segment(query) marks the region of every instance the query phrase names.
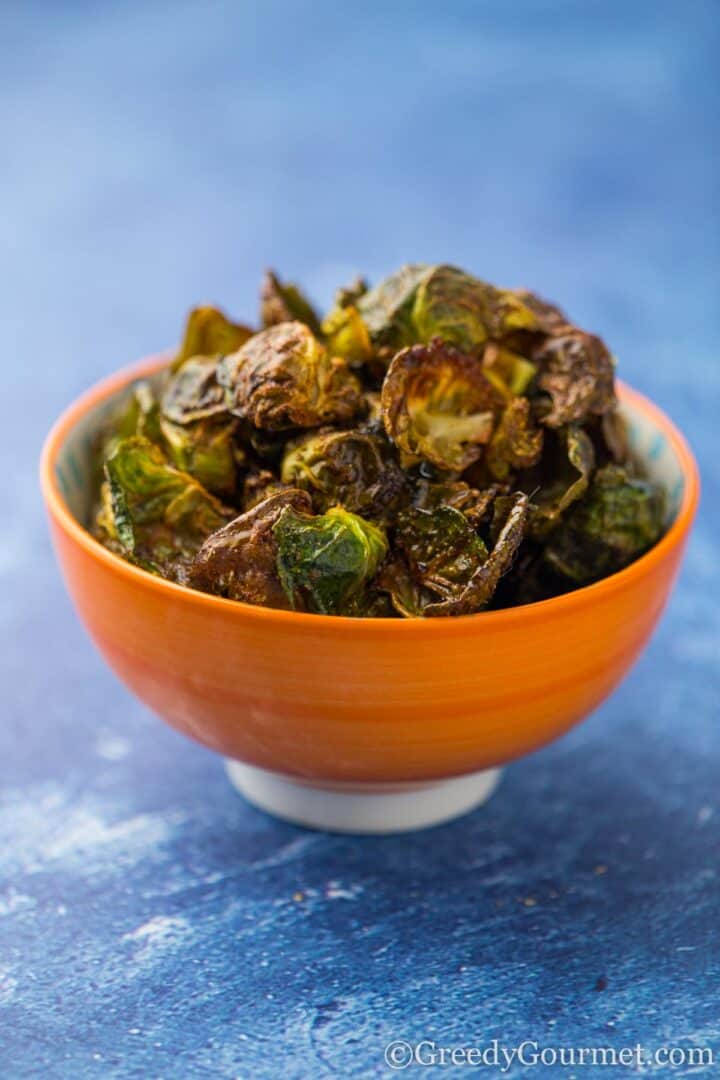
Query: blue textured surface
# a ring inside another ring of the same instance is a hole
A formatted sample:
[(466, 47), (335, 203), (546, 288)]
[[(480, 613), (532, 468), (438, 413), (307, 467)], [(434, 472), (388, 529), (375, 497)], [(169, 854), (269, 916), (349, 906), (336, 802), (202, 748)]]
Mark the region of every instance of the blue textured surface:
[[(463, 1046), (534, 1039), (552, 1046), (705, 1044), (720, 1052), (719, 594), (720, 522), (718, 298), (718, 4), (711, 2), (578, 3), (208, 4), (5, 4), (2, 13), (0, 228), (6, 269), (0, 294), (2, 337), (0, 540), (3, 715), (0, 737), (0, 1076), (21, 1078), (384, 1076), (383, 1048), (393, 1037)], [(492, 279), (539, 288), (612, 343), (626, 378), (658, 400), (690, 435), (704, 470), (704, 502), (679, 586), (661, 628), (628, 681), (594, 717), (565, 740), (513, 766), (489, 806), (450, 826), (403, 838), (347, 839), (311, 834), (272, 821), (244, 804), (226, 782), (219, 760), (166, 729), (119, 686), (85, 638), (65, 595), (50, 549), (34, 473), (40, 442), (53, 417), (79, 390), (124, 363), (176, 340), (184, 308), (203, 297), (252, 315), (259, 267), (269, 263), (302, 280), (325, 302), (335, 284), (360, 268), (376, 278), (404, 260), (448, 258)], [(465, 1069), (410, 1069), (407, 1075), (465, 1075)], [(537, 1075), (572, 1076), (558, 1065)]]

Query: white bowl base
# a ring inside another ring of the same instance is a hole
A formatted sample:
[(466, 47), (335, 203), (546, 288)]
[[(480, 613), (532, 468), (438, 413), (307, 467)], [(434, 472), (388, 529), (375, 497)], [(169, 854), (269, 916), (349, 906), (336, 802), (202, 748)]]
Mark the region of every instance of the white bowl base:
[(311, 786), (293, 778), (271, 772), (226, 758), (226, 769), (232, 784), (249, 802), (277, 818), (310, 828), (332, 832), (363, 834), (399, 833), (441, 824), (468, 812), (487, 801), (497, 786), (503, 770), (495, 768), (447, 780), (390, 784), (376, 783), (349, 783), (326, 787)]

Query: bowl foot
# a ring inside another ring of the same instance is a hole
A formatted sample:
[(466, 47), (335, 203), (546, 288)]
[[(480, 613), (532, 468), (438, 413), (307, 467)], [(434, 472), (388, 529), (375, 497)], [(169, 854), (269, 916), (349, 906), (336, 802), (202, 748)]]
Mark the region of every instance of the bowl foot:
[(231, 783), (248, 801), (277, 818), (310, 828), (334, 832), (365, 834), (397, 833), (437, 825), (457, 817), (483, 804), (493, 794), (503, 770), (495, 768), (447, 780), (391, 784), (377, 783), (341, 783), (329, 786), (316, 786), (227, 758), (226, 767)]

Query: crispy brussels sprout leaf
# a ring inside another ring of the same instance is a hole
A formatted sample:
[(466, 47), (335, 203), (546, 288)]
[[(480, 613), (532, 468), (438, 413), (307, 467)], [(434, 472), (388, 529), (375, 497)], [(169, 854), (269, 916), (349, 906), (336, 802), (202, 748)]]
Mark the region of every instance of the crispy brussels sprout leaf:
[(494, 478), (501, 481), (507, 480), (512, 472), (532, 467), (539, 461), (543, 446), (543, 431), (534, 424), (528, 399), (523, 397), (514, 397), (507, 405), (488, 446), (486, 457), (487, 467)]
[(335, 299), (336, 307), (343, 307), (356, 306), (358, 302), (369, 290), (369, 285), (366, 279), (358, 275), (349, 285), (338, 288)]
[(439, 266), (432, 269), (419, 284), (415, 296), (412, 314), (413, 324), (418, 340), (426, 343), (438, 337), (457, 346), (464, 351), (469, 353), (483, 345), (487, 339), (488, 333), (482, 283), (462, 271), (450, 266)]
[(410, 464), (425, 460), (442, 470), (460, 472), (478, 459), (492, 434), (496, 414), (502, 406), (502, 399), (485, 377), (478, 360), (437, 339), (428, 345), (415, 346), (399, 352), (391, 363), (382, 387), (381, 400), (384, 423), (388, 436), (403, 452), (405, 463)]
[(234, 435), (237, 421), (211, 418), (199, 420), (189, 424), (177, 424), (161, 416), (160, 427), (168, 453), (174, 465), (190, 474), (212, 493), (223, 496), (232, 494), (236, 487), (237, 469), (243, 458), (243, 451), (235, 444)]
[(526, 289), (516, 289), (507, 291), (535, 316), (537, 329), (544, 334), (554, 334), (570, 325), (569, 320), (562, 310), (555, 305), (548, 302), (536, 294)]
[(288, 489), (273, 493), (208, 537), (193, 559), (188, 571), (188, 584), (197, 589), (223, 597), (252, 604), (288, 610), (290, 605), (277, 574), (277, 544), (272, 529), (285, 511), (310, 512), (310, 498), (305, 492)]
[(273, 271), (267, 270), (262, 281), (260, 297), (262, 324), (265, 328), (287, 322), (298, 321), (307, 325), (314, 334), (318, 334), (320, 330), (320, 321), (313, 307), (295, 283), (282, 283)]
[(363, 413), (365, 405), (359, 382), (341, 358), (331, 356), (303, 323), (291, 322), (271, 327), (257, 334), (236, 353), (223, 358), (218, 365), (218, 379), (225, 389), (230, 412), (261, 429), (272, 431), (318, 427), (331, 422), (344, 423)]
[(392, 449), (384, 437), (355, 430), (345, 431), (327, 430), (312, 435), (286, 453), (281, 470), (281, 477), (284, 483), (306, 490), (311, 494), (316, 511), (323, 512), (336, 505), (373, 520), (382, 519), (393, 506), (405, 485), (405, 476), (393, 456)]
[(488, 379), (502, 395), (509, 399), (515, 396), (525, 394), (537, 373), (537, 366), (520, 355), (493, 342), (489, 342), (484, 349), (483, 358), (484, 373)]
[(278, 548), (277, 566), (281, 582), (293, 609), (326, 614), (353, 614), (357, 609), (358, 600), (388, 552), (387, 538), (382, 530), (364, 519), (337, 506), (321, 516), (313, 517), (290, 508), (286, 509), (272, 528)]
[(396, 530), (396, 545), (405, 555), (412, 577), (423, 588), (444, 599), (451, 599), (460, 596), (476, 572), (489, 556), (483, 541), (462, 512), (450, 506), (442, 506), (432, 510), (410, 508), (400, 514)]
[(660, 488), (648, 481), (632, 478), (624, 468), (609, 464), (598, 471), (585, 497), (572, 508), (556, 531), (552, 533), (545, 549), (545, 562), (559, 576), (575, 586), (585, 585), (623, 568), (654, 545), (663, 533), (666, 500)]
[(469, 353), (478, 352), (489, 339), (501, 341), (521, 331), (533, 331), (537, 329), (537, 317), (512, 291), (498, 289), (453, 266), (441, 265), (431, 269), (419, 284), (414, 299), (412, 319), (417, 341), (426, 342), (437, 336)]
[(151, 385), (147, 380), (140, 380), (131, 386), (129, 394), (102, 432), (100, 442), (102, 460), (109, 456), (121, 440), (136, 435), (143, 435), (155, 443), (161, 440), (159, 425), (159, 406)]
[(410, 264), (403, 267), (358, 298), (356, 306), (369, 333), (372, 345), (387, 351), (389, 356), (394, 351), (417, 341), (412, 318), (412, 310), (418, 285), (432, 268), (425, 264)]
[(487, 515), (500, 489), (500, 485), (494, 484), (481, 490), (472, 487), (463, 480), (429, 481), (421, 478), (416, 485), (412, 504), (417, 508), (425, 510), (434, 510), (440, 507), (451, 507), (462, 512), (467, 519), (474, 525), (482, 521)]
[(174, 467), (158, 447), (143, 437), (134, 436), (120, 442), (105, 463), (108, 503), (102, 524), (127, 553), (162, 567), (169, 567), (176, 561), (189, 559), (209, 534), (229, 520), (233, 514), (200, 485), (192, 476)]
[(322, 324), (322, 333), (331, 355), (342, 357), (354, 365), (369, 361), (373, 356), (373, 350), (368, 330), (355, 305), (337, 306), (327, 317)]
[(232, 323), (219, 309), (208, 305), (194, 308), (189, 315), (182, 344), (170, 369), (175, 372), (191, 357), (201, 356), (205, 357), (216, 356), (235, 351), (252, 336), (253, 331), (244, 325)]
[(555, 527), (571, 505), (584, 496), (588, 488), (595, 465), (595, 455), (592, 440), (579, 425), (572, 424), (558, 433), (559, 452), (566, 460), (553, 462), (550, 482), (542, 485), (539, 492), (533, 497), (534, 505), (531, 528), (534, 538), (543, 538)]
[(539, 367), (537, 382), (538, 389), (549, 397), (550, 407), (540, 419), (545, 425), (555, 428), (574, 422), (581, 422), (593, 415), (601, 415), (616, 408), (613, 359), (600, 338), (576, 329), (568, 328), (567, 332), (548, 339), (535, 357)]
[(187, 360), (167, 381), (161, 397), (161, 410), (164, 416), (176, 424), (186, 424), (211, 417), (227, 416), (227, 406), (223, 387), (219, 385), (217, 377), (218, 365), (218, 357), (194, 356)]
[(529, 500), (526, 495), (518, 493), (509, 500), (509, 511), (488, 558), (475, 572), (459, 596), (440, 602), (429, 604), (425, 609), (425, 615), (430, 616), (459, 615), (470, 614), (481, 610), (488, 605), (493, 596), (502, 576), (510, 569), (526, 533), (529, 513)]

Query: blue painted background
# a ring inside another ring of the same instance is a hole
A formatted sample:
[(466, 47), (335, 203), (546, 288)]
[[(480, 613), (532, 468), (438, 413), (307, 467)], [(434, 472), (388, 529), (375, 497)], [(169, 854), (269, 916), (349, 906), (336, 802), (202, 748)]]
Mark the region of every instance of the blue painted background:
[[(720, 595), (718, 111), (720, 7), (712, 0), (609, 2), (182, 3), (28, 3), (2, 4), (0, 43), (0, 241), (5, 269), (0, 290), (1, 585), (0, 866), (0, 1073), (3, 1078), (383, 1077), (382, 1049), (393, 1037), (463, 1046), (534, 1039), (548, 1045), (709, 1044), (720, 1054), (720, 797)], [(273, 821), (245, 805), (227, 784), (219, 760), (163, 727), (118, 685), (84, 637), (54, 566), (36, 483), (36, 459), (50, 421), (80, 390), (118, 366), (176, 340), (185, 308), (205, 298), (252, 317), (259, 270), (268, 263), (304, 281), (321, 303), (357, 269), (376, 277), (411, 259), (452, 260), (496, 281), (539, 288), (611, 343), (626, 378), (656, 399), (687, 431), (702, 462), (705, 498), (681, 580), (662, 627), (627, 683), (587, 724), (560, 743), (512, 767), (488, 807), (451, 826), (402, 838), (348, 839), (312, 834)], [(465, 1069), (417, 1069), (407, 1075), (465, 1075)]]

